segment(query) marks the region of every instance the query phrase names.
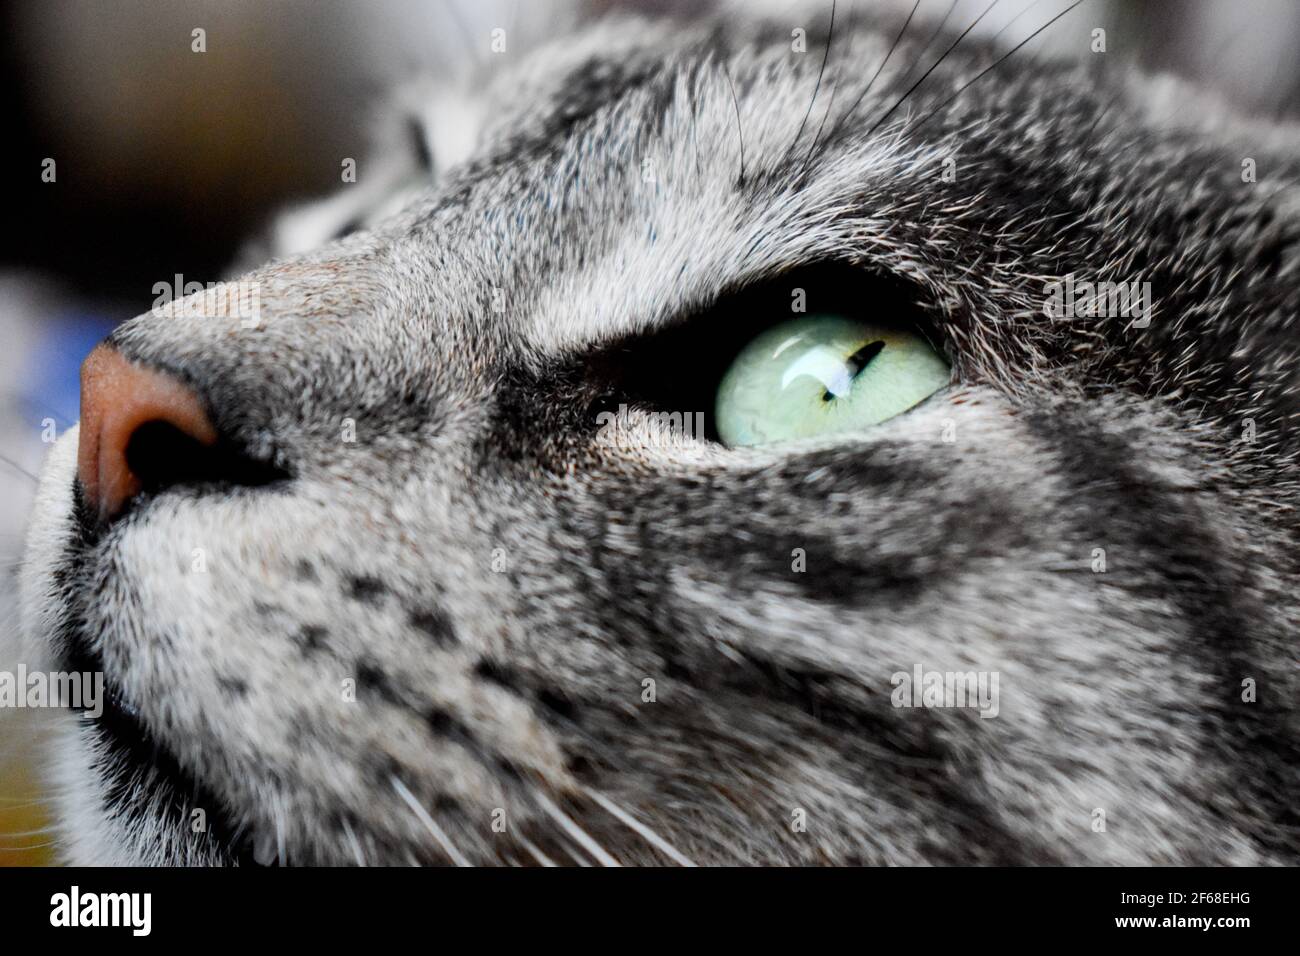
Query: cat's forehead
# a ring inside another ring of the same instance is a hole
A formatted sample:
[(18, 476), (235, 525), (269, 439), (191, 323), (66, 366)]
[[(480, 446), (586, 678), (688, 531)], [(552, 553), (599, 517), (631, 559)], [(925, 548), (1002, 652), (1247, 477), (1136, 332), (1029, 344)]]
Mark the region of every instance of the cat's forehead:
[[(953, 144), (941, 124), (926, 136), (901, 136), (912, 106), (874, 136), (854, 135), (887, 103), (912, 63), (886, 59), (891, 45), (885, 34), (860, 23), (843, 41), (852, 44), (836, 64), (792, 50), (789, 31), (752, 23), (748, 32), (723, 38), (706, 28), (601, 26), (538, 50), (488, 84), (478, 107), (478, 148), (449, 170), (436, 197), (384, 231), (394, 246), (417, 256), (430, 245), (455, 245), (449, 255), (480, 288), (473, 301), (487, 301), (533, 352), (560, 354), (656, 326), (717, 297), (719, 292), (809, 264), (867, 250), (875, 265), (924, 284), (923, 256), (890, 238), (900, 222), (915, 223), (931, 201), (927, 188)], [(870, 62), (882, 67), (873, 78), (863, 68)]]
[[(829, 25), (810, 28), (799, 51), (785, 21), (718, 31), (708, 24), (597, 25), (542, 47), (490, 73), (473, 105), (474, 134), (435, 161), (437, 188), (374, 230), (388, 278), (385, 315), (434, 330), (436, 361), (446, 368), (482, 368), (569, 358), (698, 313), (733, 291), (832, 261), (907, 283), (940, 321), (960, 320), (958, 360), (985, 368), (984, 380), (1010, 381), (1012, 369), (1063, 367), (1107, 341), (1144, 367), (1147, 355), (1211, 347), (1214, 340), (1164, 341), (1186, 327), (1165, 323), (1141, 343), (1122, 328), (1055, 325), (1042, 319), (1047, 285), (1067, 275), (1113, 282), (1153, 281), (1154, 309), (1169, 316), (1220, 307), (1197, 299), (1214, 291), (1182, 282), (1177, 271), (1232, 245), (1236, 256), (1258, 246), (1269, 227), (1262, 194), (1204, 185), (1234, 180), (1236, 159), (1211, 147), (1194, 148), (1149, 121), (1142, 84), (1097, 78), (1070, 61), (1048, 62), (1023, 53), (1012, 70), (999, 70), (1007, 48), (969, 36), (935, 54), (926, 47), (934, 31), (881, 28), (866, 13), (839, 28), (828, 51)], [(1190, 244), (1160, 226), (1169, 217), (1207, 223)], [(1170, 275), (1134, 272), (1138, 262), (1165, 264)], [(1208, 225), (1226, 216), (1242, 227), (1225, 233)], [(432, 130), (445, 120), (432, 108), (424, 119)]]

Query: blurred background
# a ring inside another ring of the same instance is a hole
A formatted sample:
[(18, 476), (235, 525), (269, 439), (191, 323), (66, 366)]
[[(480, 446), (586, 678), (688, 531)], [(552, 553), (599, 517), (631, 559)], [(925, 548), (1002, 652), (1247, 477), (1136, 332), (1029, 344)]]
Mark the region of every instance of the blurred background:
[[(0, 627), (13, 628), (12, 580), (37, 473), (49, 440), (76, 421), (78, 366), (93, 344), (119, 322), (150, 308), (158, 282), (215, 282), (279, 209), (339, 189), (342, 157), (357, 157), (362, 177), (376, 110), (388, 88), (418, 76), (456, 78), (487, 59), (491, 29), (507, 27), (511, 60), (555, 28), (549, 5), (531, 0), (9, 0), (0, 14), (0, 86), (12, 96), (5, 113), (6, 226), (0, 240)], [(1106, 63), (1137, 62), (1152, 71), (1172, 71), (1214, 86), (1244, 111), (1268, 117), (1292, 116), (1300, 87), (1300, 3), (1295, 0), (1089, 0), (1036, 41), (1033, 48), (1088, 58), (1092, 29), (1107, 29)], [(0, 865), (47, 862), (49, 841), (31, 761), (34, 731), (17, 722), (0, 720)], [(1066, 6), (1069, 0), (1002, 0), (979, 29), (1017, 41)], [(564, 5), (571, 16), (596, 17), (616, 8), (689, 12), (728, 4), (669, 0), (591, 0)], [(922, 0), (920, 17), (964, 26), (988, 5), (986, 0)], [(799, 27), (818, 3), (750, 0)], [(905, 0), (855, 0), (860, 7), (901, 4)], [(204, 52), (195, 52), (195, 29), (203, 31)], [(856, 4), (839, 0), (840, 17)]]

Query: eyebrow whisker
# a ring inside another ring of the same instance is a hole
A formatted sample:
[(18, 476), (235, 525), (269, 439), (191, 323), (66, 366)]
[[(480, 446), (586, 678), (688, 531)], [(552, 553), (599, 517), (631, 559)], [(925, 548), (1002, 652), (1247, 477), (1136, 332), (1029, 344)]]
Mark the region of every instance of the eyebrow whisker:
[[(821, 140), (821, 136), (832, 113), (839, 86), (839, 81), (837, 77), (833, 82), (829, 101), (811, 145), (800, 169), (800, 179), (804, 176)], [(854, 26), (856, 21), (857, 7), (851, 7), (849, 17), (848, 37), (846, 42), (844, 58), (848, 62), (854, 38)]]
[(966, 28), (940, 56), (893, 104), (867, 131), (866, 137), (870, 137), (911, 95), (957, 47), (978, 24), (997, 4), (1000, 0), (992, 0), (988, 7)]
[(786, 150), (786, 156), (798, 144), (819, 94), (824, 74), (833, 43), (837, 0), (832, 0), (830, 23), (828, 31), (828, 39), (812, 96), (807, 109), (792, 143)]
[(741, 114), (737, 94), (728, 68), (724, 60), (721, 65), (730, 90), (735, 111), (740, 152), (739, 162), (740, 166), (738, 185), (744, 186), (746, 178), (745, 155)]
[(907, 128), (906, 133), (910, 133), (920, 128), (938, 113), (949, 105), (968, 88), (995, 69), (1044, 31), (1081, 4), (1084, 0), (1076, 0), (1034, 31), (970, 80), (961, 86), (951, 95), (923, 117), (920, 121)]
[(842, 129), (853, 116), (898, 47), (920, 4), (920, 0), (916, 0), (903, 25), (880, 64), (866, 86), (850, 108), (840, 118), (832, 129), (832, 138), (836, 130)]

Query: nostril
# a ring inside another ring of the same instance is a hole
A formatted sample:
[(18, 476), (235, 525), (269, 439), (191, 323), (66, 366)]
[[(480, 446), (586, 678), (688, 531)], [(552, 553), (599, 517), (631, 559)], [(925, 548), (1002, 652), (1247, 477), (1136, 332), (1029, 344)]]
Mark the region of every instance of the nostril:
[(143, 490), (152, 490), (201, 478), (203, 469), (202, 461), (211, 446), (206, 444), (172, 424), (161, 420), (144, 422), (129, 437), (125, 451), (126, 468), (137, 478)]
[(109, 346), (100, 345), (88, 357), (82, 366), (82, 410), (78, 454), (78, 476), (87, 500), (103, 521), (118, 515), (130, 499), (144, 490), (156, 490), (181, 484), (211, 482), (261, 484), (282, 476), (276, 469), (249, 460), (222, 438), (211, 422), (198, 395), (186, 384), (166, 373), (133, 363)]
[(130, 436), (125, 453), (126, 466), (138, 483), (140, 491), (156, 491), (175, 486), (214, 483), (230, 485), (253, 486), (267, 484), (284, 477), (280, 470), (264, 463), (253, 461), (219, 438), (214, 443), (206, 443), (168, 421), (156, 420), (142, 423)]

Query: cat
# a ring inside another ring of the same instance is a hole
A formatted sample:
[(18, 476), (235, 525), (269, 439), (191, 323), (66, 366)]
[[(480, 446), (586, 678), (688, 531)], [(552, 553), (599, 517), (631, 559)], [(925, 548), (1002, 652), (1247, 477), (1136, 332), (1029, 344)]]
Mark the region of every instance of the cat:
[[(845, 5), (798, 24), (774, 14), (599, 20), (494, 68), (475, 87), (412, 97), (375, 169), (331, 203), (285, 217), (239, 280), (256, 298), (252, 319), (205, 292), (120, 326), (102, 354), (195, 396), (223, 450), (196, 471), (177, 468), (197, 450), (174, 434), (156, 434), (130, 465), (155, 477), (111, 508), (79, 478), (76, 430), (55, 444), (42, 476), (22, 571), (20, 659), (33, 668), (103, 671), (109, 704), (98, 722), (59, 712), (49, 747), (59, 853), (66, 862), (112, 864), (1247, 864), (1299, 862), (1296, 638), (1300, 617), (1299, 443), (1300, 170), (1293, 127), (1246, 122), (1208, 93), (1113, 66), (1102, 72), (998, 40), (902, 11)], [(719, 366), (803, 293), (809, 312), (853, 309), (923, 328), (951, 366), (951, 383), (914, 407), (868, 428), (750, 447), (691, 434), (667, 443), (641, 433), (658, 413), (708, 413)], [(1149, 289), (1149, 308), (1135, 316), (1052, 309), (1065, 281)], [(955, 702), (953, 674), (977, 680), (981, 708)], [(618, 409), (614, 441), (598, 420)], [(453, 107), (459, 136), (438, 128)]]

